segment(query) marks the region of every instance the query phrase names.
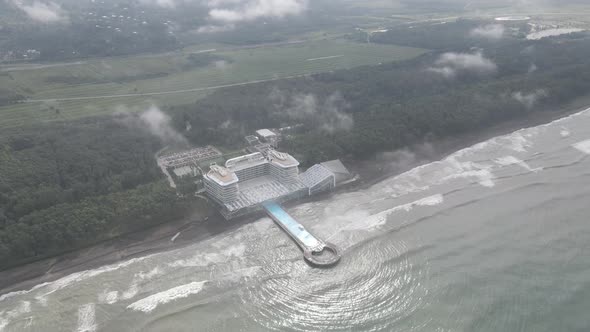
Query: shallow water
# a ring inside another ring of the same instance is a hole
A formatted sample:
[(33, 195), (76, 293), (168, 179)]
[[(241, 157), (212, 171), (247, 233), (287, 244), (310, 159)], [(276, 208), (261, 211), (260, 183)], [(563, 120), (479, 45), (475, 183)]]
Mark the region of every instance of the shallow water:
[(314, 269), (305, 264), (296, 245), (267, 218), (182, 249), (153, 255), (74, 274), (29, 290), (0, 295), (0, 331), (329, 331), (590, 331), (590, 249), (590, 110), (550, 124), (523, 130), (487, 141), (457, 152), (443, 160), (425, 165), (364, 190), (334, 195), (325, 201), (303, 204), (288, 211), (316, 236), (338, 245), (344, 251), (340, 264), (331, 269)]

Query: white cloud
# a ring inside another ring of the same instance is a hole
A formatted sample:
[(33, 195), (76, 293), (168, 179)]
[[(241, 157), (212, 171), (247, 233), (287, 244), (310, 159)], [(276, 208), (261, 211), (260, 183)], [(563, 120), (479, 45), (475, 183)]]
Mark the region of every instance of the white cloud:
[(228, 69), (231, 67), (231, 63), (225, 60), (217, 60), (213, 62), (213, 64), (215, 68), (223, 71)]
[(209, 0), (206, 4), (210, 9), (208, 17), (213, 24), (201, 27), (198, 31), (202, 33), (222, 32), (234, 29), (237, 23), (254, 21), (258, 19), (269, 18), (282, 18), (293, 15), (299, 15), (308, 9), (308, 0)]
[(174, 0), (140, 0), (140, 3), (150, 5), (154, 5), (165, 8), (175, 8), (176, 6), (176, 1)]
[(212, 33), (233, 30), (236, 24), (242, 22), (249, 22), (265, 18), (282, 18), (292, 15), (298, 15), (304, 12), (308, 7), (308, 0), (139, 0), (142, 4), (154, 5), (166, 8), (175, 8), (177, 4), (184, 2), (195, 2), (200, 3), (209, 8), (208, 18), (212, 24), (203, 26), (198, 29), (198, 33)]
[(450, 67), (439, 67), (441, 68), (436, 67), (432, 67), (428, 70), (439, 74), (447, 78), (453, 78), (456, 74), (456, 70)]
[(18, 8), (23, 11), (32, 19), (39, 22), (46, 23), (53, 23), (67, 20), (67, 16), (64, 10), (62, 10), (60, 6), (53, 2), (47, 2), (35, 1), (31, 3), (26, 4), (19, 0), (13, 0), (14, 5)]
[(512, 96), (513, 98), (524, 105), (528, 108), (530, 109), (531, 108), (541, 99), (548, 96), (548, 94), (546, 90), (542, 89), (539, 89), (534, 92), (526, 94), (520, 91), (513, 93)]
[(474, 37), (487, 39), (492, 40), (499, 40), (504, 36), (505, 30), (504, 26), (500, 24), (491, 24), (489, 25), (481, 26), (474, 29), (470, 31), (470, 35)]
[(209, 25), (203, 26), (198, 28), (197, 32), (200, 33), (213, 33), (229, 31), (234, 29), (236, 25), (232, 24), (228, 24), (226, 25)]
[(130, 128), (144, 130), (161, 139), (165, 143), (174, 143), (183, 145), (187, 145), (188, 142), (184, 136), (174, 129), (171, 123), (171, 118), (165, 113), (155, 106), (152, 106), (141, 113), (137, 113), (124, 107), (119, 107), (117, 111), (114, 114), (115, 120), (125, 125)]
[(454, 78), (459, 72), (466, 71), (474, 72), (482, 74), (487, 74), (494, 73), (497, 69), (497, 65), (492, 61), (484, 57), (480, 51), (473, 53), (444, 53), (436, 60), (435, 65), (428, 70), (438, 73), (448, 78)]
[(228, 23), (233, 23), (245, 21), (252, 21), (261, 18), (282, 18), (289, 15), (296, 15), (300, 14), (307, 9), (307, 0), (244, 0), (240, 1), (232, 0), (216, 0), (209, 3), (214, 8), (210, 10), (209, 15), (212, 20)]
[[(322, 104), (314, 94), (300, 94), (293, 97), (289, 108), (287, 108), (287, 112), (291, 118), (301, 121), (311, 121), (320, 129), (330, 133), (341, 130), (351, 130), (354, 124), (354, 121), (351, 115), (345, 112), (350, 106), (344, 99), (340, 93), (337, 92), (330, 95)], [(273, 91), (270, 98), (276, 102), (280, 100), (277, 97), (277, 92)]]
[(532, 65), (530, 65), (528, 70), (528, 74), (531, 74), (537, 71), (538, 69), (537, 65), (533, 63), (530, 64)]

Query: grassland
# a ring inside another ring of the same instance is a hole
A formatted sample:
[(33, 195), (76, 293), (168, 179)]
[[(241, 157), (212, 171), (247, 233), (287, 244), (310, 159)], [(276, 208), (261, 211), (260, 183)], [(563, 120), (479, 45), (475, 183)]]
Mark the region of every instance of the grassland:
[[(177, 52), (158, 55), (94, 59), (76, 63), (47, 66), (24, 65), (20, 67), (0, 66), (0, 86), (26, 96), (27, 102), (0, 108), (0, 128), (14, 127), (32, 123), (63, 119), (71, 119), (94, 115), (111, 113), (119, 106), (141, 106), (151, 103), (164, 106), (192, 103), (218, 87), (235, 84), (277, 79), (412, 58), (427, 50), (388, 45), (363, 44), (341, 39), (328, 39), (252, 48), (224, 48), (217, 45), (209, 45), (187, 48)], [(191, 67), (187, 65), (187, 55), (200, 52), (207, 52), (227, 59), (227, 61), (218, 61), (204, 67)]]

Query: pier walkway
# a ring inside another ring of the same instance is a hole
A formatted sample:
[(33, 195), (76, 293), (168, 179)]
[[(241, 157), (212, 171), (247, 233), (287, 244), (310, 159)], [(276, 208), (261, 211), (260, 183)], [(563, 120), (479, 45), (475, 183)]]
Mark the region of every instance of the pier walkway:
[(298, 245), (303, 250), (305, 260), (313, 266), (322, 267), (332, 266), (340, 260), (340, 254), (338, 248), (333, 244), (322, 241), (310, 233), (299, 223), (284, 210), (280, 205), (275, 202), (270, 201), (262, 204), (265, 211)]

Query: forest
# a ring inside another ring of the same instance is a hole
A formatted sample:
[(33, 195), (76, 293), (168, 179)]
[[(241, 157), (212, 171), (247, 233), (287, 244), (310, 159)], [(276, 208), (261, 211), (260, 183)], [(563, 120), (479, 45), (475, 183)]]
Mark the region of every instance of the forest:
[[(174, 126), (193, 145), (213, 144), (232, 151), (243, 146), (243, 137), (262, 127), (274, 128), (303, 124), (286, 136), (281, 148), (298, 157), (304, 166), (334, 158), (362, 159), (371, 158), (378, 152), (395, 150), (416, 143), (477, 131), (492, 125), (541, 111), (561, 112), (563, 105), (590, 92), (590, 46), (588, 34), (579, 33), (540, 41), (529, 41), (513, 37), (472, 50), (473, 40), (467, 37), (455, 44), (456, 50), (437, 50), (413, 60), (362, 67), (294, 79), (222, 89), (193, 104), (166, 109)], [(0, 267), (5, 268), (87, 245), (131, 231), (183, 216), (195, 204), (190, 195), (179, 195), (167, 186), (156, 165), (154, 154), (166, 144), (148, 132), (129, 127), (111, 116), (56, 122), (16, 129), (0, 134)], [(445, 33), (440, 26), (431, 26), (432, 33), (419, 34), (414, 44), (425, 46)], [(378, 42), (395, 43), (397, 38), (384, 38)], [(453, 24), (447, 24), (444, 29), (457, 29)]]
[(183, 216), (191, 207), (194, 199), (178, 197), (175, 191), (163, 180), (155, 162), (154, 153), (163, 146), (160, 141), (143, 131), (131, 130), (126, 125), (111, 119), (93, 119), (86, 121), (70, 122), (17, 130), (0, 140), (0, 266), (4, 268), (34, 258), (41, 258), (119, 235)]
[[(289, 126), (298, 123), (305, 124), (304, 129), (287, 137), (282, 148), (294, 154), (307, 166), (326, 159), (342, 157), (367, 158), (377, 152), (396, 149), (429, 139), (436, 139), (473, 131), (534, 112), (551, 110), (557, 112), (563, 104), (590, 93), (590, 49), (589, 36), (583, 33), (536, 41), (510, 37), (495, 43), (487, 42), (487, 47), (472, 50), (473, 40), (464, 32), (460, 42), (453, 42), (458, 51), (447, 50), (436, 51), (413, 60), (316, 75), (309, 77), (244, 87), (237, 87), (221, 90), (194, 105), (179, 106), (172, 110), (178, 128), (189, 121), (193, 128), (185, 134), (195, 144), (239, 145), (243, 137), (256, 128)], [(431, 31), (418, 34), (411, 46), (428, 46), (445, 38), (451, 38), (454, 32), (477, 26), (471, 22), (459, 21), (442, 26), (426, 26)], [(458, 68), (453, 77), (447, 77), (436, 70), (447, 53), (461, 60), (488, 61), (494, 65), (493, 70), (486, 72)], [(338, 105), (328, 105), (336, 94), (340, 100)], [(380, 42), (398, 42), (395, 37)]]

